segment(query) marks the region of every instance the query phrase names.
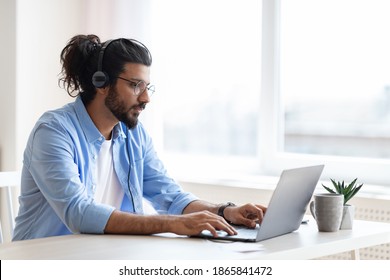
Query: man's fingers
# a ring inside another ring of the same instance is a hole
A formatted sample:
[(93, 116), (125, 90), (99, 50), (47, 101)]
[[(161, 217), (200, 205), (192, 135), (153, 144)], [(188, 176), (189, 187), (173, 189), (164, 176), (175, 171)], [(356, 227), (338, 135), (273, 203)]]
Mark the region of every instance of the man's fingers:
[(207, 230), (214, 236), (217, 237), (219, 230), (225, 231), (228, 235), (233, 235), (237, 234), (236, 230), (228, 223), (227, 223), (225, 219), (215, 214), (208, 211), (203, 211), (198, 213), (188, 214), (191, 218), (187, 223), (188, 228), (192, 228), (192, 234), (196, 235), (201, 233), (202, 231)]
[[(212, 227), (216, 230), (222, 230), (226, 232), (226, 233), (230, 235), (234, 235), (237, 234), (236, 230), (221, 217), (220, 216), (216, 216), (215, 219), (210, 220), (212, 221), (209, 221), (208, 225)], [(216, 235), (214, 236), (217, 236), (217, 232), (215, 233)]]

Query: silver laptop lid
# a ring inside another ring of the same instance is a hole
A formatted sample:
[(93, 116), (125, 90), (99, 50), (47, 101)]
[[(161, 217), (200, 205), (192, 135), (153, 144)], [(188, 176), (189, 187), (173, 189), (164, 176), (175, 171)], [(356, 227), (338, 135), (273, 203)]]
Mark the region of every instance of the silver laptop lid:
[(281, 175), (278, 183), (273, 193), (256, 239), (258, 241), (281, 235), (297, 230), (301, 223), (308, 204), (311, 198), (324, 168), (324, 165), (319, 165), (317, 166), (313, 166), (284, 170)]

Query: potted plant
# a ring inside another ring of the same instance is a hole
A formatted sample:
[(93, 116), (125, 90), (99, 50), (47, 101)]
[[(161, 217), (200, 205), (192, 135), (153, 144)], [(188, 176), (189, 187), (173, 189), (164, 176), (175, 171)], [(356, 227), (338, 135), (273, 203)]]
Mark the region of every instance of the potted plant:
[(328, 187), (323, 184), (322, 185), (328, 192), (333, 193), (342, 194), (344, 197), (344, 202), (343, 217), (341, 223), (340, 229), (352, 229), (353, 222), (355, 209), (353, 205), (347, 204), (348, 201), (359, 192), (363, 185), (364, 184), (356, 185), (357, 179), (356, 177), (351, 183), (347, 184), (343, 181), (342, 182), (334, 180), (335, 179), (330, 179), (333, 185), (334, 189)]

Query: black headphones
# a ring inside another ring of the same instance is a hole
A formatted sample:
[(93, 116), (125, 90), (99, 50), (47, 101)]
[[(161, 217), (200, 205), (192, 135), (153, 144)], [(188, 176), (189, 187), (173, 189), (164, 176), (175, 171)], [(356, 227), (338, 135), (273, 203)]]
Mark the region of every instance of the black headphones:
[(98, 66), (97, 71), (93, 74), (92, 79), (92, 84), (97, 88), (103, 88), (107, 86), (109, 82), (109, 77), (107, 73), (103, 71), (103, 61), (105, 49), (113, 42), (120, 39), (116, 39), (114, 40), (109, 40), (105, 42), (100, 51), (98, 61)]
[[(92, 84), (97, 88), (103, 88), (107, 86), (109, 82), (109, 77), (107, 73), (103, 71), (103, 63), (104, 53), (107, 48), (111, 43), (115, 41), (121, 40), (124, 38), (120, 38), (118, 39), (114, 39), (106, 41), (102, 47), (99, 54), (97, 71), (93, 74), (92, 79)], [(132, 42), (134, 44), (144, 48), (149, 54), (150, 56), (150, 53), (146, 46), (142, 43), (134, 39), (126, 39)]]

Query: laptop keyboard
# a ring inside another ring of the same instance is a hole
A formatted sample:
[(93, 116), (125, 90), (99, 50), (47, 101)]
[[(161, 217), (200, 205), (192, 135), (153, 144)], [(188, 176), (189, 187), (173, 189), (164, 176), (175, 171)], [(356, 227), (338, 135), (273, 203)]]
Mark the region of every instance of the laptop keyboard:
[(235, 228), (238, 233), (237, 235), (241, 238), (246, 238), (251, 239), (256, 238), (258, 230), (258, 227), (254, 229), (245, 227), (236, 226)]
[[(233, 236), (228, 235), (225, 231), (221, 230), (217, 230), (217, 233), (220, 238), (224, 239), (228, 239), (235, 240), (235, 239), (240, 240), (255, 240), (257, 236), (258, 228), (259, 230), (259, 225), (254, 229), (248, 228), (244, 226), (234, 226), (237, 232), (237, 235), (231, 235)], [(205, 231), (202, 231), (201, 236), (206, 237), (213, 237), (211, 233), (207, 230), (203, 230)]]
[[(238, 237), (246, 239), (252, 239), (256, 238), (257, 234), (258, 228), (255, 229), (249, 228), (242, 226), (234, 226), (237, 232), (237, 235), (231, 237)], [(219, 230), (218, 229), (217, 233), (219, 237), (225, 237), (229, 236), (225, 231)], [(211, 233), (208, 234), (211, 236)]]

